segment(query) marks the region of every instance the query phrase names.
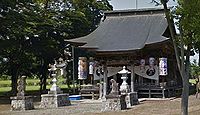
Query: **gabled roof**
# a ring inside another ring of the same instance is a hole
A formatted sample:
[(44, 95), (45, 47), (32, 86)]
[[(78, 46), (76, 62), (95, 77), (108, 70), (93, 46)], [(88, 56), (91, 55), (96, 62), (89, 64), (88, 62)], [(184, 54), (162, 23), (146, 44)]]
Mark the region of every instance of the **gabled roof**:
[(70, 40), (70, 42), (79, 43), (83, 43), (84, 45), (79, 47), (84, 48), (94, 48), (97, 52), (100, 51), (129, 51), (136, 50), (144, 48), (145, 45), (151, 44), (158, 43), (168, 40), (169, 38), (163, 36), (163, 35), (166, 30), (168, 26), (167, 21), (165, 18), (164, 10), (160, 9), (144, 9), (142, 10), (134, 10), (118, 11), (106, 12), (106, 19), (102, 22), (98, 28), (88, 35), (86, 36)]

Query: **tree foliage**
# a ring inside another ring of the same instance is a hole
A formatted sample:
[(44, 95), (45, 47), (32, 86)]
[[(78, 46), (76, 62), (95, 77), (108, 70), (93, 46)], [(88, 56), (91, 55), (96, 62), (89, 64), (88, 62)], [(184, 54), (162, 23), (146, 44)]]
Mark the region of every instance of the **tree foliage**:
[(199, 78), (200, 74), (200, 65), (199, 67), (196, 61), (197, 60), (194, 60), (194, 61), (191, 65), (191, 74), (193, 78)]
[[(84, 0), (84, 2), (79, 0), (1, 0), (0, 3), (0, 53), (0, 68), (1, 73), (5, 73), (12, 76), (12, 89), (16, 92), (16, 84), (18, 76), (23, 75), (39, 74), (41, 82), (41, 89), (46, 89), (46, 81), (48, 70), (47, 72), (48, 64), (57, 58), (63, 55), (63, 50), (65, 46), (64, 39), (69, 39), (79, 37), (87, 34), (94, 30), (97, 26), (100, 21), (101, 15), (102, 10), (109, 10), (113, 8), (108, 4), (107, 0), (102, 0), (100, 3), (95, 0)], [(3, 61), (4, 58), (8, 61)]]

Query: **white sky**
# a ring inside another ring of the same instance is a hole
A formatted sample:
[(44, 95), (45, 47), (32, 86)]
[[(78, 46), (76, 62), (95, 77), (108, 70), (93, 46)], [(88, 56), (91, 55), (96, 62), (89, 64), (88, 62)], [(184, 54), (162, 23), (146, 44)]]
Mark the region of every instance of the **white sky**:
[[(112, 4), (115, 11), (116, 10), (131, 9), (136, 9), (136, 5), (138, 9), (145, 8), (159, 8), (163, 6), (161, 5), (157, 6), (156, 7), (154, 3), (152, 3), (152, 0), (110, 0), (110, 4)], [(177, 4), (177, 3), (172, 0), (170, 0), (168, 4), (169, 6), (173, 6)], [(161, 0), (156, 0), (159, 1)]]
[[(152, 2), (152, 0), (109, 0), (110, 4), (112, 5), (114, 10), (121, 10), (130, 9), (134, 9), (138, 8), (136, 9), (147, 8), (161, 8), (162, 6), (163, 5), (155, 6), (155, 4), (150, 2)], [(173, 7), (171, 6), (175, 6), (178, 4), (172, 0), (169, 0), (168, 6)], [(196, 56), (191, 56), (191, 60), (192, 62), (195, 58), (198, 62), (198, 55), (194, 55)], [(159, 1), (161, 0), (156, 0)]]

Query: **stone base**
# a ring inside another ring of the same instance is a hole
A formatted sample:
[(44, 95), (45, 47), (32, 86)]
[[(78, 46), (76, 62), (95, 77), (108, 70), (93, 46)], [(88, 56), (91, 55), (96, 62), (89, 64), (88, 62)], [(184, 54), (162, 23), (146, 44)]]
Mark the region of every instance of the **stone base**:
[(71, 105), (69, 98), (69, 95), (67, 94), (43, 94), (45, 95), (41, 95), (41, 103), (40, 107), (43, 108), (58, 108), (56, 107)]
[(22, 110), (30, 110), (34, 109), (33, 100), (31, 96), (26, 96), (22, 97), (13, 97), (9, 98), (11, 99), (11, 111), (17, 110), (21, 111)]
[(127, 108), (125, 100), (125, 95), (107, 95), (106, 98), (107, 99), (103, 101), (102, 106), (102, 110), (100, 111), (116, 111), (123, 110)]
[(130, 106), (137, 105), (139, 103), (138, 98), (137, 92), (131, 92), (127, 94), (125, 98), (127, 106), (128, 107), (132, 107)]

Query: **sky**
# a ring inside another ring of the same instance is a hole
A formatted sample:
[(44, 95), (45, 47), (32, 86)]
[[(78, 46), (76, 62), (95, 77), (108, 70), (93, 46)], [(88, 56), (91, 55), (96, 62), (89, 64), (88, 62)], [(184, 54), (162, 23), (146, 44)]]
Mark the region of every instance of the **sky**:
[[(114, 10), (120, 10), (131, 9), (135, 9), (150, 8), (162, 8), (162, 5), (160, 5), (156, 6), (155, 3), (152, 3), (152, 0), (109, 0), (110, 4), (112, 5)], [(170, 7), (176, 6), (177, 4), (177, 2), (172, 1), (174, 0), (169, 0), (168, 5)], [(195, 56), (191, 56), (191, 61), (192, 63), (195, 58), (198, 62), (198, 55), (196, 54)], [(161, 0), (156, 0), (159, 1)]]
[[(110, 4), (113, 6), (114, 10), (118, 10), (129, 9), (134, 9), (138, 8), (136, 9), (147, 8), (161, 8), (162, 6), (163, 5), (155, 6), (155, 3), (152, 3), (152, 0), (109, 0)], [(168, 5), (171, 6), (177, 5), (177, 3), (172, 0), (169, 0), (169, 1)], [(157, 0), (155, 1), (159, 1), (161, 0)]]

